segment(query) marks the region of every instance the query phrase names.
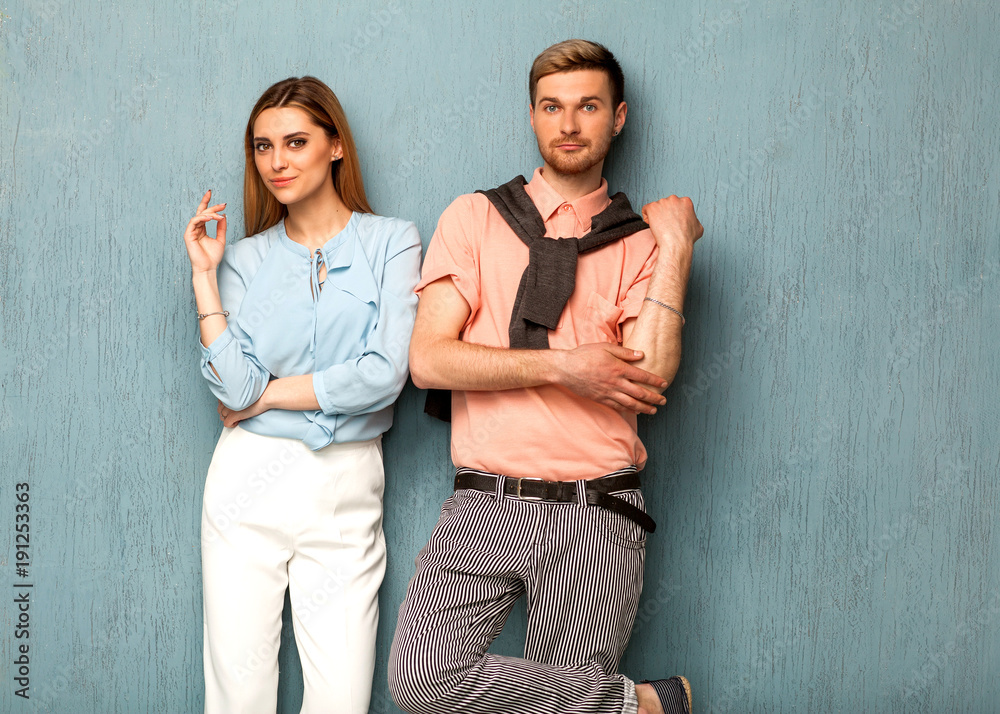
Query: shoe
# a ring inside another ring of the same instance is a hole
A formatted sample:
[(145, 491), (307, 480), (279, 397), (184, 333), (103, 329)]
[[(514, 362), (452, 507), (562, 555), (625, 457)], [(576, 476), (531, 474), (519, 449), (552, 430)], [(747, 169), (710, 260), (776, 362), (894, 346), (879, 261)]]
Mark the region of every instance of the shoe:
[(651, 681), (645, 680), (639, 683), (647, 683), (652, 686), (658, 697), (665, 714), (692, 714), (692, 696), (690, 684), (686, 678), (678, 675), (668, 679)]

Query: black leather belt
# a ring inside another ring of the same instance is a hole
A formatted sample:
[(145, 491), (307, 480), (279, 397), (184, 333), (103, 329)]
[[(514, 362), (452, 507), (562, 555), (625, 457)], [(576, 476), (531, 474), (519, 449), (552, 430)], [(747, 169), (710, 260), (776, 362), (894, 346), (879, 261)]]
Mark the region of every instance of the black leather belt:
[[(630, 472), (621, 475), (582, 481), (587, 504), (603, 507), (628, 518), (650, 533), (655, 531), (656, 525), (652, 518), (642, 510), (612, 493), (640, 488), (638, 472)], [(515, 478), (505, 477), (503, 488), (504, 495), (528, 501), (544, 501), (564, 503), (578, 503), (577, 482), (557, 482), (531, 478)], [(458, 471), (455, 478), (455, 489), (470, 489), (490, 493), (496, 493), (497, 476), (478, 472)]]

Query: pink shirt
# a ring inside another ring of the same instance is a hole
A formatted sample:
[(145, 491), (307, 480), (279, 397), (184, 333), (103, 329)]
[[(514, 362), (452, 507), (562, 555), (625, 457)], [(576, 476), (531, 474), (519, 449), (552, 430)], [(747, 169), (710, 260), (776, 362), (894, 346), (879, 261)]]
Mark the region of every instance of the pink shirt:
[[(452, 456), (454, 464), (515, 477), (527, 476), (559, 481), (595, 478), (630, 465), (645, 466), (646, 452), (636, 433), (636, 414), (623, 414), (554, 384), (537, 387), (498, 391), (454, 391), (452, 399)], [(428, 249), (417, 291), (442, 277), (450, 276), (472, 310), (462, 331), (461, 340), (493, 347), (509, 348), (508, 327), (521, 276), (528, 263), (528, 250), (483, 194), (459, 196), (442, 214)], [(656, 259), (656, 242), (648, 229), (579, 256), (575, 289), (563, 312), (557, 329), (548, 332), (551, 349), (569, 349), (590, 342), (622, 343), (622, 322), (638, 315)], [(591, 229), (591, 218), (610, 204), (605, 179), (597, 191), (567, 203), (544, 179), (539, 168), (525, 188), (544, 220), (547, 237), (582, 237)]]

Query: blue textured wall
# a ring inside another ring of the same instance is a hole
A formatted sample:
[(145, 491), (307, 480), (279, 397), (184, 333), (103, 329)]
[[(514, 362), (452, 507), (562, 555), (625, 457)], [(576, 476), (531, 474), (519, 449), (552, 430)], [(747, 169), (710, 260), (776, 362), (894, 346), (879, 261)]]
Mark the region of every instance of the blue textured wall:
[[(194, 712), (202, 703), (199, 523), (202, 483), (220, 423), (197, 370), (194, 308), (180, 232), (205, 188), (214, 188), (240, 226), (241, 131), (252, 102), (269, 83), (312, 72), (335, 87), (351, 119), (375, 210), (415, 220), (427, 242), (441, 210), (457, 194), (529, 173), (538, 161), (527, 121), (526, 72), (532, 57), (551, 42), (578, 35), (603, 41), (620, 56), (629, 81), (630, 119), (608, 165), (609, 182), (639, 203), (670, 193), (692, 195), (706, 229), (691, 281), (683, 367), (660, 415), (640, 427), (651, 451), (647, 499), (661, 527), (651, 541), (641, 620), (622, 667), (633, 676), (689, 675), (701, 712), (1000, 712), (1000, 441), (998, 433), (1000, 254), (997, 6), (984, 0), (830, 1), (750, 0), (467, 3), (382, 1), (164, 4), (16, 0), (0, 9), (0, 308), (2, 312), (0, 556), (0, 710), (15, 712)], [(421, 394), (409, 386), (401, 398), (387, 453), (386, 533), (390, 549), (373, 711), (389, 711), (384, 666), (395, 617), (414, 560), (448, 492), (447, 430), (421, 415)], [(16, 606), (15, 489), (17, 482), (30, 483), (30, 703), (14, 696)], [(282, 652), (282, 711), (297, 711), (302, 688), (293, 651)], [(513, 654), (524, 618), (516, 613), (497, 647)]]

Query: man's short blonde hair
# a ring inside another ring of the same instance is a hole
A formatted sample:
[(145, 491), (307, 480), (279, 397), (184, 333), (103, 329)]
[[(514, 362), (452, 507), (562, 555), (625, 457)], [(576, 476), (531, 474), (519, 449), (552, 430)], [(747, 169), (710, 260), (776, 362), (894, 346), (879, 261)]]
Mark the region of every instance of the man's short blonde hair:
[(535, 58), (529, 74), (529, 94), (532, 106), (535, 104), (537, 84), (540, 78), (556, 73), (592, 69), (604, 71), (608, 77), (611, 88), (612, 110), (616, 109), (624, 99), (624, 77), (620, 66), (612, 53), (604, 46), (595, 42), (579, 39), (571, 39), (550, 46)]

